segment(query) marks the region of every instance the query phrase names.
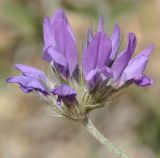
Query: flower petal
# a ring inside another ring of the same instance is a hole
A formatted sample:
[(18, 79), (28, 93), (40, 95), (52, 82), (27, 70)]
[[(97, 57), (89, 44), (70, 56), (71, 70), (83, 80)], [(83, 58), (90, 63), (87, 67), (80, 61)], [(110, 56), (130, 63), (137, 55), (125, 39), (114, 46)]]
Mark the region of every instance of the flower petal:
[(23, 92), (28, 93), (32, 92), (33, 90), (33, 88), (28, 88), (27, 86), (27, 88), (22, 86), (21, 84), (20, 88)]
[(76, 91), (66, 84), (63, 84), (57, 87), (52, 90), (51, 91), (52, 94), (57, 95), (62, 97), (63, 96), (68, 96), (73, 95), (71, 96), (76, 96)]
[(89, 90), (90, 91), (94, 90), (95, 86), (96, 87), (100, 80), (100, 73), (99, 73), (97, 68), (95, 69), (90, 71), (86, 77), (86, 80), (87, 86)]
[(105, 17), (101, 16), (99, 22), (98, 28), (97, 32), (104, 32), (104, 18)]
[[(72, 31), (67, 19), (63, 11), (63, 10), (59, 9), (61, 10), (56, 11), (55, 15), (50, 20), (46, 18), (44, 24), (44, 37), (45, 45), (44, 50), (43, 59), (49, 62), (50, 63), (53, 61), (57, 60), (57, 56), (59, 62), (59, 58), (56, 54), (56, 56), (54, 60), (54, 55), (55, 51), (66, 58), (67, 65), (67, 71), (69, 74), (67, 75), (71, 77), (75, 69), (77, 62), (77, 60), (78, 56), (75, 42), (75, 38)], [(54, 48), (53, 55), (50, 54), (45, 50), (52, 46)], [(64, 76), (67, 77), (65, 72)], [(62, 61), (61, 64), (59, 65), (62, 65)], [(66, 66), (66, 63), (65, 64)]]
[(105, 66), (103, 67), (98, 71), (101, 73), (107, 78), (113, 77), (113, 73), (111, 69), (109, 67)]
[(135, 49), (136, 45), (136, 37), (134, 33), (129, 33), (128, 38), (128, 45), (125, 51), (120, 54), (116, 59), (111, 68), (113, 72), (113, 78), (114, 76), (113, 80), (114, 82), (118, 81), (118, 80), (126, 67), (127, 66), (132, 55)]
[(43, 83), (34, 78), (26, 76), (14, 76), (16, 77), (11, 77), (7, 79), (7, 82), (10, 83), (18, 83), (21, 87), (22, 90), (27, 93), (32, 91), (35, 90), (41, 92), (45, 94), (47, 94), (47, 91)]
[(124, 71), (124, 73), (126, 77), (125, 76), (126, 81), (134, 78), (142, 74), (143, 73), (148, 61), (148, 58), (144, 56), (141, 56), (135, 60), (131, 61), (133, 62), (129, 64)]
[[(52, 29), (51, 23), (48, 17), (45, 17), (43, 23), (43, 28), (44, 42), (45, 46), (44, 50), (49, 47), (51, 46), (55, 47), (56, 45), (54, 35), (54, 31)], [(45, 57), (43, 58), (47, 58), (45, 56), (45, 51), (43, 55)]]
[(87, 35), (84, 47), (83, 51), (84, 49), (83, 54), (84, 52), (87, 47), (91, 42), (93, 39), (93, 33), (92, 28), (89, 28), (87, 32)]
[(63, 19), (67, 25), (67, 29), (70, 34), (72, 37), (75, 43), (76, 43), (76, 40), (71, 27), (69, 23), (68, 24), (68, 20), (63, 10), (64, 9), (58, 9), (55, 13), (51, 19), (51, 23), (53, 27), (60, 19)]
[(93, 32), (92, 28), (90, 28), (88, 29), (87, 38), (87, 43), (89, 44), (93, 39)]
[(129, 80), (137, 77), (138, 76), (142, 75), (145, 69), (148, 62), (149, 58), (150, 55), (153, 50), (153, 45), (152, 45), (148, 47), (143, 50), (143, 51), (130, 61), (128, 65), (124, 71), (126, 81), (127, 80)]
[(96, 68), (96, 69), (90, 71), (87, 76), (86, 79), (86, 81), (88, 88), (90, 91), (94, 90), (97, 86), (101, 84), (105, 81), (113, 76), (113, 74), (110, 68), (105, 66), (99, 69)]
[(70, 106), (74, 105), (74, 103), (76, 100), (76, 91), (66, 84), (63, 84), (57, 87), (52, 90), (51, 89), (51, 93), (54, 95), (55, 95), (59, 96), (57, 98), (57, 106), (60, 106), (61, 104), (61, 100), (63, 101), (66, 106)]
[(23, 75), (36, 78), (42, 77), (43, 79), (45, 75), (44, 74), (42, 71), (33, 67), (21, 64), (15, 64), (16, 69), (18, 69)]
[(106, 34), (102, 32), (98, 32), (92, 41), (85, 50), (82, 63), (83, 67), (83, 71), (85, 76), (86, 77), (88, 73), (96, 68), (100, 68), (106, 65), (107, 65), (111, 51), (111, 42), (108, 38)]
[(86, 77), (86, 81), (89, 82), (94, 79), (98, 72), (98, 71), (97, 67), (96, 69), (90, 71)]
[(55, 27), (56, 33), (55, 31), (55, 36), (57, 47), (57, 52), (58, 52), (65, 57), (68, 64), (68, 68), (70, 76), (71, 77), (74, 70), (76, 66), (77, 62), (77, 58), (78, 58), (76, 46), (73, 39), (69, 33), (66, 26), (65, 22), (62, 20), (58, 22), (57, 22)]
[(115, 57), (118, 52), (118, 50), (120, 46), (120, 29), (118, 25), (115, 25), (114, 28), (111, 38), (112, 44), (112, 51), (110, 57), (111, 62)]
[(134, 59), (138, 58), (140, 56), (144, 56), (148, 58), (149, 58), (150, 54), (152, 53), (154, 49), (154, 45), (152, 44), (150, 45), (140, 52)]
[(67, 68), (67, 62), (65, 57), (59, 53), (52, 47), (51, 47), (47, 49), (46, 52), (48, 55), (48, 57), (49, 55), (52, 60), (51, 61), (52, 64), (53, 60), (56, 64), (58, 64)]

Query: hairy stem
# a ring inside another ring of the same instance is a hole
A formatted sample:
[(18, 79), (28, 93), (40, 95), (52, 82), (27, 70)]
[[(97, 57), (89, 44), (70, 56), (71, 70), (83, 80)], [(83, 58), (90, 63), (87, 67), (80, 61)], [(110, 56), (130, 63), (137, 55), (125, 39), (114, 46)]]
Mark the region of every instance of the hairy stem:
[(123, 158), (132, 158), (126, 154), (120, 149), (114, 145), (105, 137), (100, 133), (88, 118), (85, 118), (83, 121), (84, 126), (85, 126), (90, 133), (102, 144), (110, 151), (113, 153), (118, 157)]

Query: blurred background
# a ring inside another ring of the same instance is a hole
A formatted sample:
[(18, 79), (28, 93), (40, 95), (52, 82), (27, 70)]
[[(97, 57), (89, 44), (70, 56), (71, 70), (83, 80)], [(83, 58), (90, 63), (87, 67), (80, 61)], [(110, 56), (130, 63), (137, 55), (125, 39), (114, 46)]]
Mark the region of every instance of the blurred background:
[(97, 110), (93, 112), (89, 116), (100, 131), (106, 136), (115, 144), (127, 152), (134, 158), (160, 158), (160, 63), (160, 16), (160, 0), (74, 0), (0, 0), (0, 158), (80, 158), (114, 158), (115, 156), (111, 154), (96, 140), (91, 136), (81, 124), (62, 119), (54, 118), (51, 111), (39, 100), (32, 94), (25, 95), (16, 85), (6, 84), (5, 79), (12, 74), (19, 74), (13, 69), (13, 64), (18, 63), (27, 64), (42, 69), (47, 64), (41, 60), (43, 44), (42, 28), (43, 16), (50, 16), (59, 8), (64, 8), (77, 38), (79, 53), (82, 49), (82, 41), (84, 41), (87, 28), (91, 25), (96, 30), (99, 15), (104, 15), (105, 19), (105, 28), (110, 36), (115, 23), (119, 24), (122, 32), (123, 37), (122, 48), (126, 45), (127, 32), (135, 32), (138, 40), (138, 45), (135, 54), (151, 43), (154, 43), (156, 48), (152, 55), (146, 71), (146, 73), (154, 79), (155, 83), (151, 87), (143, 88), (139, 88), (133, 85), (124, 90), (119, 97), (115, 97), (110, 104), (102, 109)]

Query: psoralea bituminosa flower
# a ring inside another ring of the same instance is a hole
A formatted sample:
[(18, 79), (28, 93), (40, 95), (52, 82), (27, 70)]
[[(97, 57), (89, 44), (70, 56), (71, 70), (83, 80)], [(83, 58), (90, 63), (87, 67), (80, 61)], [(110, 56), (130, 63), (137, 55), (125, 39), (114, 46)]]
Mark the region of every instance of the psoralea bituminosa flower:
[(119, 53), (119, 49), (121, 40), (120, 35), (120, 29), (118, 25), (114, 26), (113, 32), (111, 38), (104, 32), (104, 20), (101, 16), (96, 34), (94, 35), (92, 30), (90, 27), (88, 30), (85, 46), (83, 53), (81, 65), (77, 65), (78, 56), (75, 37), (66, 17), (63, 10), (58, 10), (51, 19), (47, 17), (44, 19), (43, 26), (44, 38), (43, 59), (49, 63), (53, 70), (54, 75), (53, 76), (54, 80), (47, 77), (45, 75), (42, 71), (32, 67), (19, 64), (14, 65), (23, 75), (8, 78), (7, 81), (11, 83), (18, 83), (21, 89), (26, 93), (36, 91), (41, 97), (45, 98), (55, 111), (65, 117), (75, 120), (80, 120), (84, 119), (87, 113), (93, 109), (103, 106), (109, 99), (112, 95), (121, 89), (133, 83), (139, 86), (145, 86), (150, 85), (154, 82), (150, 78), (144, 75), (144, 71), (149, 59), (149, 57), (153, 49), (153, 45), (151, 45), (146, 48), (135, 57), (131, 59), (132, 55), (135, 50), (137, 41), (134, 33), (128, 33), (128, 42), (125, 50)]
[(121, 89), (134, 83), (138, 86), (147, 86), (153, 83), (152, 79), (143, 74), (148, 62), (150, 54), (152, 53), (153, 45), (149, 46), (143, 50), (136, 56), (133, 59), (132, 56), (135, 50), (137, 42), (136, 35), (133, 33), (128, 33), (128, 39), (126, 48), (121, 53), (119, 51), (121, 40), (120, 33), (120, 29), (118, 25), (115, 25), (111, 36), (110, 38), (104, 30), (104, 20), (101, 16), (96, 34), (95, 35), (90, 27), (88, 30), (86, 40), (83, 50), (82, 61), (80, 65), (77, 64), (78, 56), (75, 37), (66, 16), (62, 10), (58, 10), (52, 18), (45, 17), (43, 24), (44, 43), (43, 54), (43, 59), (52, 66), (53, 74), (52, 79), (48, 78), (42, 71), (32, 67), (19, 64), (14, 65), (23, 75), (8, 78), (7, 81), (11, 83), (18, 83), (21, 89), (26, 93), (35, 92), (49, 104), (55, 113), (59, 114), (61, 116), (77, 121), (82, 121), (86, 119), (87, 113), (96, 108), (104, 106), (111, 96)]

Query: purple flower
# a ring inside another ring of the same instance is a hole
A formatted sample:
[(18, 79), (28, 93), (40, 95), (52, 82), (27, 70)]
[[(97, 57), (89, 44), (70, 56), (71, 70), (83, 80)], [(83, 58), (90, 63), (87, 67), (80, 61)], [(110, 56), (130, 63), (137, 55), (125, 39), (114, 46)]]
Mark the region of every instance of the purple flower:
[(105, 85), (102, 83), (106, 83), (106, 80), (111, 79), (113, 88), (119, 87), (119, 88), (129, 82), (130, 83), (134, 83), (140, 86), (145, 86), (149, 85), (153, 83), (153, 81), (144, 75), (144, 70), (148, 62), (149, 56), (153, 50), (153, 46), (150, 46), (144, 50), (137, 56), (135, 58), (131, 59), (132, 55), (133, 54), (136, 47), (136, 43), (137, 43), (136, 37), (134, 33), (129, 33), (128, 36), (128, 44), (126, 49), (122, 52), (118, 54), (118, 52), (120, 45), (120, 29), (118, 25), (115, 25), (113, 31), (111, 38), (109, 39), (107, 35), (104, 31), (104, 20), (102, 16), (99, 23), (98, 30), (95, 36), (94, 37), (91, 29), (88, 30), (88, 31), (86, 43), (84, 51), (82, 64), (83, 66), (83, 71), (87, 86), (91, 92), (95, 88), (98, 90), (99, 85)]
[(16, 69), (17, 69), (23, 74), (19, 76), (9, 77), (7, 80), (7, 82), (12, 83), (17, 83), (19, 84), (21, 89), (26, 93), (32, 92), (33, 90), (43, 93), (45, 95), (49, 94), (48, 93), (48, 91), (45, 83), (46, 79), (46, 78), (43, 72), (35, 68), (29, 66), (18, 64), (15, 65)]
[(100, 20), (97, 33), (96, 34), (92, 39), (92, 35), (90, 30), (89, 30), (87, 39), (90, 39), (87, 41), (89, 41), (87, 46), (85, 50), (84, 51), (83, 60), (82, 62), (84, 75), (87, 82), (90, 86), (94, 87), (99, 83), (98, 79), (101, 74), (101, 69), (106, 70), (104, 71), (108, 73), (103, 74), (107, 77), (106, 78), (110, 77), (110, 69), (108, 66), (110, 56), (112, 49), (112, 43), (110, 39), (109, 39), (107, 35), (104, 31), (104, 20), (102, 16), (100, 19)]
[(43, 59), (50, 63), (51, 64), (66, 78), (71, 77), (75, 69), (77, 62), (77, 53), (75, 37), (74, 36), (72, 30), (64, 13), (63, 10), (58, 10), (52, 18), (50, 20), (47, 16), (44, 20), (43, 26), (44, 34), (44, 44), (45, 42), (44, 50)]
[(124, 70), (119, 80), (119, 85), (123, 85), (128, 81), (130, 81), (137, 84), (139, 86), (144, 86), (151, 85), (153, 82), (153, 80), (148, 77), (144, 75), (144, 71), (147, 65), (149, 58), (150, 55), (154, 48), (154, 47), (155, 46), (151, 45), (146, 48), (139, 54), (131, 60), (130, 61)]
[(58, 96), (57, 101), (57, 105), (59, 106), (61, 105), (61, 101), (63, 101), (67, 106), (72, 105), (73, 105), (73, 103), (75, 100), (76, 95), (76, 91), (69, 86), (65, 84), (63, 84), (57, 87), (52, 90), (51, 91), (51, 92), (53, 95), (57, 95)]
[(111, 52), (112, 47), (111, 42), (108, 37), (104, 31), (103, 24), (103, 18), (101, 17), (99, 24), (98, 31), (91, 41), (89, 43), (87, 47), (84, 51), (83, 60), (82, 62), (83, 66), (83, 71), (86, 78), (89, 73), (89, 72), (97, 68), (99, 69), (106, 65), (107, 62), (108, 64), (110, 54)]
[(122, 88), (133, 83), (139, 86), (147, 86), (152, 84), (153, 80), (146, 76), (144, 72), (154, 47), (151, 45), (146, 48), (139, 54), (133, 58), (132, 57), (136, 47), (137, 42), (135, 33), (129, 33), (126, 49), (119, 53), (120, 41), (120, 29), (118, 25), (115, 25), (111, 36), (110, 38), (104, 31), (104, 20), (101, 16), (96, 34), (94, 35), (91, 28), (88, 29), (85, 45), (83, 49), (82, 68), (77, 63), (77, 58), (78, 58), (75, 39), (72, 30), (64, 13), (63, 10), (58, 10), (52, 18), (45, 17), (43, 25), (44, 35), (44, 46), (43, 59), (49, 63), (53, 69), (52, 79), (46, 77), (42, 71), (32, 67), (19, 64), (14, 65), (23, 75), (8, 78), (6, 82), (13, 83), (18, 83), (21, 89), (26, 93), (34, 91), (39, 92), (40, 96), (52, 107), (54, 111), (62, 116), (75, 120), (83, 120), (88, 112), (91, 110), (104, 106), (111, 96)]

